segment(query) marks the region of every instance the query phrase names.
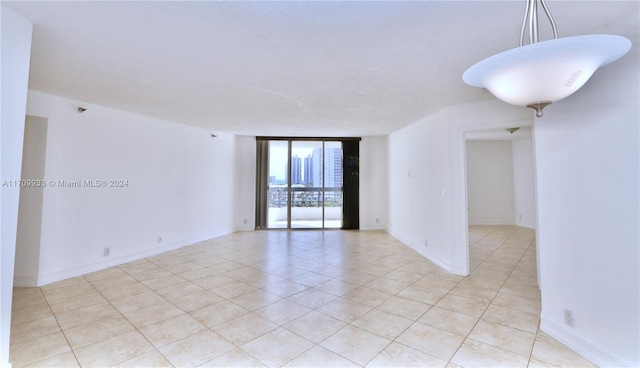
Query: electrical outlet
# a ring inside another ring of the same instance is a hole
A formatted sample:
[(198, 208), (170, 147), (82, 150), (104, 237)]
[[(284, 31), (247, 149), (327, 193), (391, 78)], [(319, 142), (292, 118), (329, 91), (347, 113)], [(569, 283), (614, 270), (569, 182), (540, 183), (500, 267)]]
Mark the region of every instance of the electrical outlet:
[(376, 218), (375, 221), (377, 225), (379, 222), (379, 218)]
[(161, 236), (160, 235), (157, 239), (157, 243), (160, 244), (161, 244), (163, 240)]
[(574, 320), (573, 313), (572, 311), (565, 308), (564, 311), (564, 318), (565, 324), (567, 324), (569, 326), (574, 327)]
[(248, 219), (245, 218), (243, 221), (243, 224), (246, 224), (244, 225), (248, 224)]
[(428, 241), (429, 240), (425, 239), (424, 244), (425, 247), (428, 247)]
[(103, 250), (103, 256), (105, 257), (110, 255), (110, 249), (109, 247), (105, 247)]

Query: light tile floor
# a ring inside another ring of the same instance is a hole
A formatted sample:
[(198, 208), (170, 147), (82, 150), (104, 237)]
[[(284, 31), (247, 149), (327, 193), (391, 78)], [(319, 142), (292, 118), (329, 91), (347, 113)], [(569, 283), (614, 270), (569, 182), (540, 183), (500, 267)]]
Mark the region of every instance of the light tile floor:
[(533, 230), (511, 226), (475, 226), (470, 228), (471, 277), (450, 275), (384, 232), (330, 231), (278, 232), (243, 232), (221, 237), (141, 260), (37, 288), (16, 288), (14, 294), (10, 359), (14, 367), (35, 366), (211, 367), (250, 366), (324, 367), (329, 366), (405, 367), (448, 366), (589, 366), (593, 365), (539, 330), (540, 295), (536, 286), (536, 262)]

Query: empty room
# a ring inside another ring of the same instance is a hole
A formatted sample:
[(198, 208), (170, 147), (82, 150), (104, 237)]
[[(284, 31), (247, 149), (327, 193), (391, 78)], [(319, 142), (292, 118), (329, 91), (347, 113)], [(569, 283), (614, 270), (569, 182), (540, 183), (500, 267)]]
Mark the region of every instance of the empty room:
[(442, 367), (639, 366), (640, 360), (640, 3), (636, 1), (273, 1), (59, 1), (1, 1), (1, 139), (0, 367)]

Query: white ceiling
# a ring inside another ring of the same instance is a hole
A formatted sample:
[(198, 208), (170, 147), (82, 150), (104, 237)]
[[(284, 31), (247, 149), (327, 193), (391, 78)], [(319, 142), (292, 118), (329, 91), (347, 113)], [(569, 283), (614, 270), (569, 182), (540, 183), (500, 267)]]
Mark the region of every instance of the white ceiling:
[[(488, 56), (517, 46), (525, 1), (331, 2), (109, 2), (22, 2), (2, 1), (2, 5), (16, 11), (35, 23), (29, 88), (74, 99), (219, 131), (251, 135), (340, 136), (384, 135), (416, 121), (446, 106), (493, 97), (488, 92), (463, 84), (461, 74), (472, 64)], [(639, 1), (550, 1), (549, 6), (558, 24), (561, 37), (592, 33), (640, 8)], [(548, 25), (541, 21), (542, 39), (548, 39)]]

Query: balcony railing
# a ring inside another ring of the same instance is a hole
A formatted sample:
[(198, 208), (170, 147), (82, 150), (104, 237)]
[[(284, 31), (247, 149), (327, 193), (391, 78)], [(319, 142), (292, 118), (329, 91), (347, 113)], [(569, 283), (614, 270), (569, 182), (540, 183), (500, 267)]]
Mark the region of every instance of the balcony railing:
[[(292, 203), (292, 207), (342, 207), (343, 197), (342, 188), (301, 187), (291, 187)], [(289, 189), (285, 187), (270, 187), (268, 191), (268, 204), (269, 208), (278, 208), (287, 207), (288, 201)]]
[(324, 216), (324, 228), (341, 228), (343, 195), (342, 188), (297, 187), (292, 187), (290, 192), (288, 188), (284, 187), (270, 187), (268, 193), (268, 202), (269, 206), (268, 225), (271, 228), (279, 228), (286, 227), (288, 211), (287, 210), (289, 192), (291, 195), (291, 227), (323, 228), (323, 214)]

